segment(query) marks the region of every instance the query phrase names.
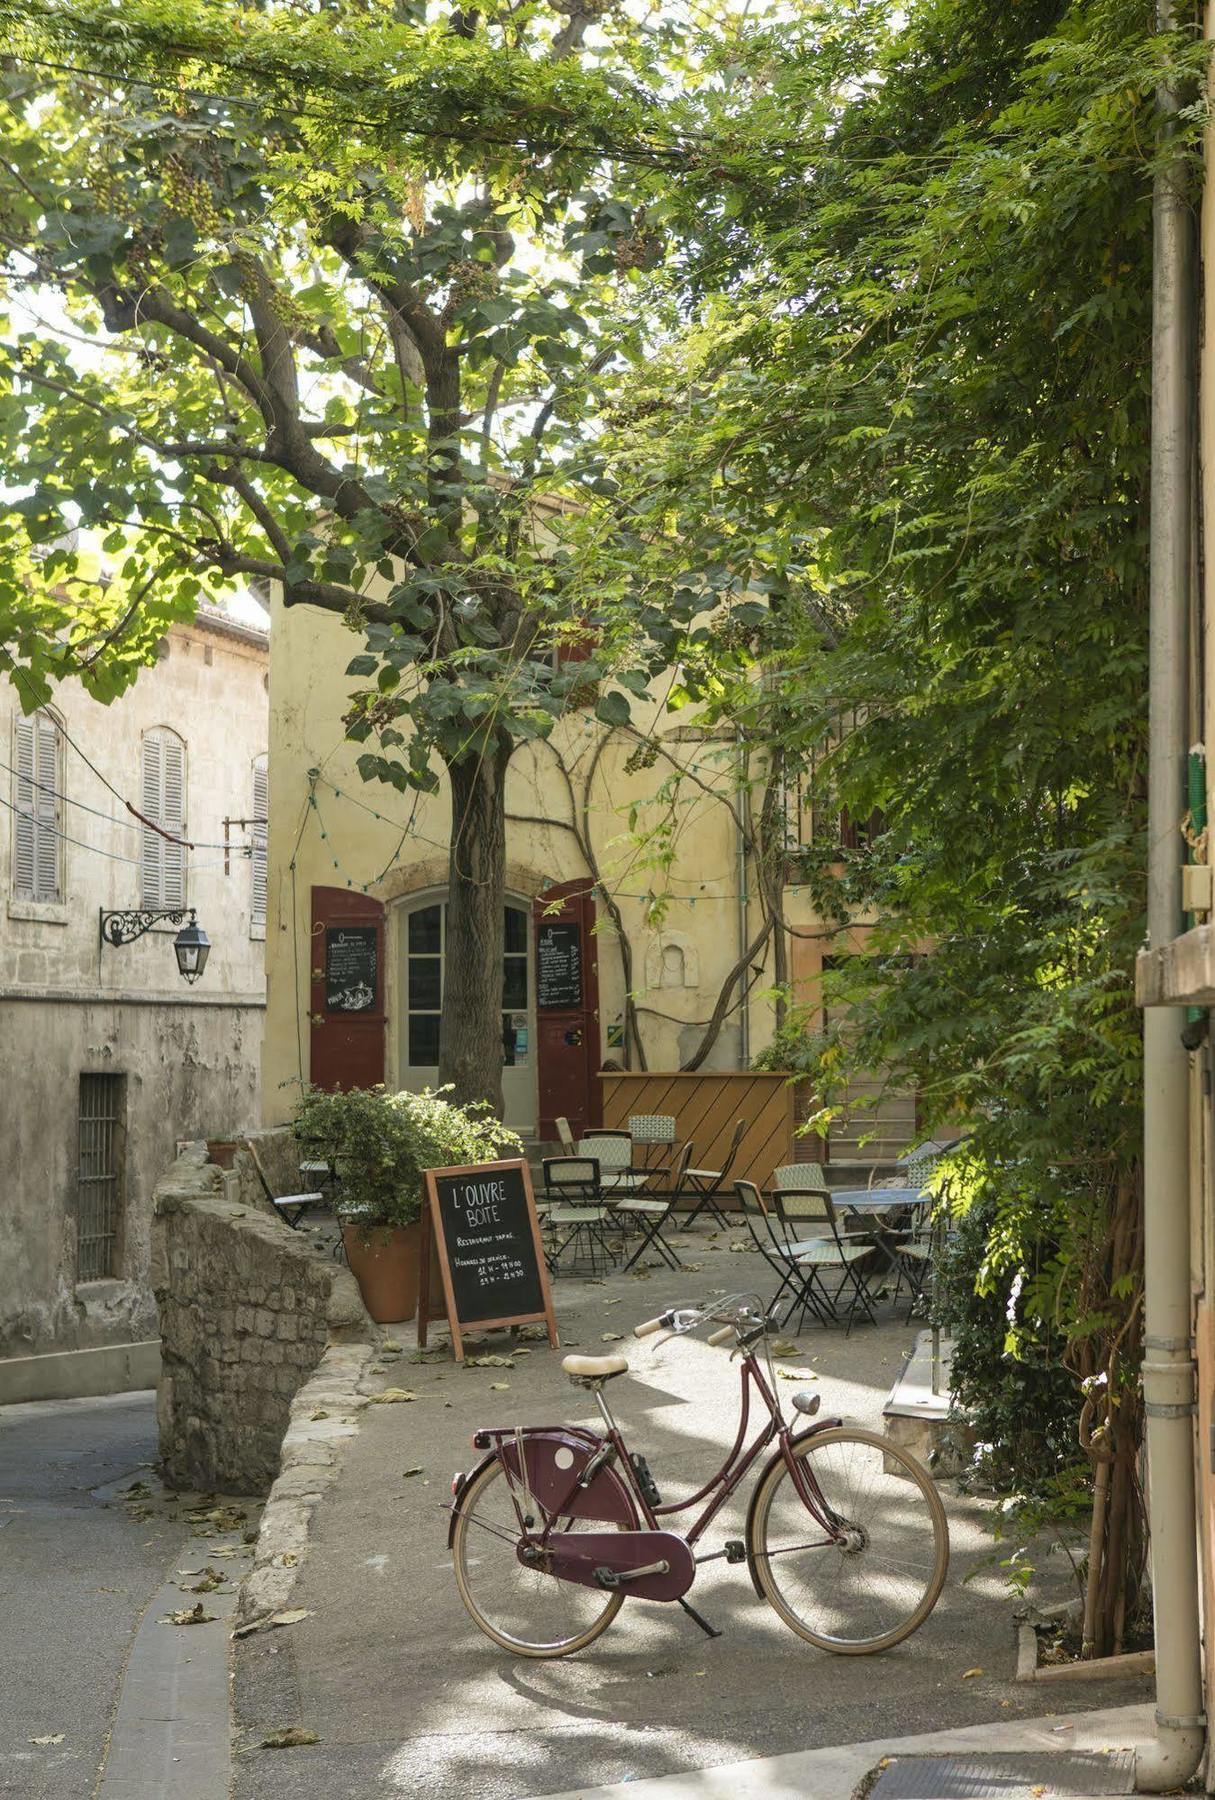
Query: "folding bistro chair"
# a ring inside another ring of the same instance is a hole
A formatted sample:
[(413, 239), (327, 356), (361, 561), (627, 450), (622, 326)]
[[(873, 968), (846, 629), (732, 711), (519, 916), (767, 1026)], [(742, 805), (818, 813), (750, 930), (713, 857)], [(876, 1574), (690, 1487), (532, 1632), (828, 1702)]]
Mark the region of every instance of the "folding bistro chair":
[(269, 1181), (255, 1143), (246, 1137), (243, 1144), (250, 1156), (255, 1171), (267, 1199), (291, 1229), (297, 1229), (304, 1214), (311, 1206), (326, 1206), (325, 1196), (319, 1191), (299, 1192), (281, 1195), (276, 1195)]
[[(834, 1205), (824, 1183), (823, 1188), (803, 1187), (787, 1190), (773, 1189), (766, 1204), (761, 1193), (761, 1205), (774, 1211), (784, 1235), (787, 1251), (807, 1276), (807, 1287), (819, 1304), (816, 1311), (839, 1323), (839, 1303), (849, 1288), (852, 1294), (846, 1321), (846, 1336), (850, 1331), (858, 1305), (871, 1323), (877, 1323), (859, 1265), (872, 1253), (873, 1246), (867, 1239), (861, 1242), (840, 1230)], [(833, 1269), (839, 1277), (834, 1293), (828, 1288), (823, 1275)], [(819, 1231), (805, 1230), (817, 1223)], [(791, 1203), (792, 1211), (786, 1211), (786, 1202)]]
[(611, 1211), (601, 1202), (600, 1171), (597, 1158), (585, 1156), (544, 1158), (544, 1206), (540, 1216), (542, 1227), (550, 1239), (545, 1254), (549, 1271), (557, 1275), (562, 1256), (572, 1247), (571, 1266), (576, 1268), (579, 1243), (585, 1243), (593, 1274), (597, 1272), (596, 1250), (601, 1250), (607, 1266), (612, 1260), (605, 1234)]
[(648, 1159), (652, 1150), (658, 1148), (672, 1150), (676, 1143), (676, 1117), (672, 1115), (638, 1115), (628, 1116), (627, 1125), (635, 1146), (640, 1148), (648, 1166)]
[[(663, 1232), (672, 1215), (676, 1201), (682, 1191), (683, 1180), (694, 1147), (689, 1140), (684, 1146), (674, 1171), (670, 1171), (668, 1190), (665, 1195), (630, 1195), (614, 1202), (613, 1215), (628, 1220), (638, 1219), (643, 1231), (642, 1241), (623, 1266), (625, 1270), (631, 1269), (647, 1249), (654, 1247), (671, 1269), (681, 1269), (683, 1265), (676, 1251), (664, 1238)], [(669, 1171), (648, 1171), (652, 1180)]]
[(943, 1145), (929, 1144), (920, 1147), (901, 1160), (906, 1172), (906, 1185), (921, 1188), (921, 1198), (913, 1207), (909, 1225), (889, 1233), (886, 1245), (896, 1277), (894, 1300), (896, 1305), (905, 1279), (911, 1296), (907, 1317), (908, 1324), (924, 1299), (932, 1274), (939, 1233), (932, 1200), (925, 1191), (943, 1151)]
[(894, 1303), (897, 1307), (901, 1289), (905, 1280), (911, 1297), (906, 1318), (909, 1324), (923, 1301), (932, 1272), (936, 1235), (936, 1230), (931, 1202), (926, 1198), (914, 1207), (911, 1224), (903, 1230), (889, 1235), (886, 1247), (891, 1258), (895, 1274)]
[(555, 1124), (559, 1141), (564, 1154), (569, 1155), (575, 1154), (575, 1141), (567, 1118), (560, 1116), (555, 1119)]
[(735, 1184), (735, 1194), (748, 1232), (756, 1249), (779, 1279), (779, 1284), (764, 1310), (769, 1317), (791, 1289), (792, 1297), (785, 1319), (785, 1325), (800, 1303), (802, 1310), (802, 1324), (809, 1309), (822, 1324), (829, 1322), (808, 1284), (806, 1273), (800, 1267), (764, 1202), (759, 1188), (752, 1182), (739, 1180)]
[(746, 1128), (746, 1120), (740, 1118), (736, 1123), (726, 1157), (720, 1170), (688, 1169), (685, 1174), (685, 1185), (690, 1195), (697, 1198), (697, 1204), (684, 1222), (685, 1229), (690, 1228), (706, 1207), (710, 1209), (719, 1224), (725, 1228), (730, 1229), (730, 1221), (718, 1203), (725, 1191), (725, 1184), (736, 1159)]

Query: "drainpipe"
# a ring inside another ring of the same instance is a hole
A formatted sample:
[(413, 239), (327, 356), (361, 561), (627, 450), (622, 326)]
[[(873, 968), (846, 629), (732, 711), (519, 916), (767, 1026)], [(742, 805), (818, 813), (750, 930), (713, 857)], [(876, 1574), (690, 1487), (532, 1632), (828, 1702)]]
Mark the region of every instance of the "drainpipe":
[(747, 882), (747, 853), (746, 824), (749, 812), (748, 762), (746, 745), (740, 730), (738, 746), (737, 854), (737, 915), (738, 957), (744, 962), (739, 988), (740, 1049), (739, 1068), (746, 1070), (750, 1063), (749, 997), (750, 991), (750, 971), (745, 962), (749, 944)]
[[(1181, 1033), (1184, 1014), (1156, 1005), (1144, 1013), (1145, 1356), (1142, 1367), (1146, 1420), (1156, 1654), (1156, 1739), (1136, 1759), (1136, 1788), (1144, 1792), (1163, 1792), (1187, 1782), (1202, 1757), (1205, 1731), (1200, 1650), (1194, 1468), (1195, 1385), (1191, 1328), (1189, 1205), (1189, 1068)], [(1149, 947), (1157, 952), (1182, 931), (1182, 843), (1178, 826), (1185, 811), (1189, 589), (1191, 579), (1194, 253), (1181, 168), (1167, 168), (1154, 177), (1148, 851), (1147, 925)], [(1181, 100), (1174, 91), (1159, 92), (1162, 137), (1167, 138)], [(1157, 21), (1162, 32), (1175, 26), (1174, 0), (1158, 0)]]

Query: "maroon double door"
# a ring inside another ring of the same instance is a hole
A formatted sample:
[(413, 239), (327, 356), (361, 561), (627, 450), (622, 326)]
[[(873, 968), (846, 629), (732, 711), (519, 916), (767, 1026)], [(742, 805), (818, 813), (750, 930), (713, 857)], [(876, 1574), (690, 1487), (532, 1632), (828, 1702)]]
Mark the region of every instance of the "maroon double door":
[[(575, 1137), (599, 1119), (600, 1018), (595, 904), (587, 882), (553, 885), (533, 901), (532, 980), (536, 1024), (537, 1136), (543, 1140), (556, 1139), (556, 1118), (567, 1117)], [(374, 1085), (385, 1080), (388, 1009), (385, 990), (385, 907), (379, 900), (344, 889), (316, 886), (312, 890), (310, 1053), (310, 1079), (326, 1091)]]

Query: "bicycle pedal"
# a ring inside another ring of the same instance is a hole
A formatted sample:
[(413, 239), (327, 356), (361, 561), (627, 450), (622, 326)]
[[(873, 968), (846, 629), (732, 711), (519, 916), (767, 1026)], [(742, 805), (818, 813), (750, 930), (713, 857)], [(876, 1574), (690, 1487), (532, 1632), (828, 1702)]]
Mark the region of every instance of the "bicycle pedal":
[(724, 1556), (727, 1563), (732, 1564), (740, 1563), (746, 1560), (746, 1548), (744, 1542), (738, 1539), (725, 1540), (724, 1547)]

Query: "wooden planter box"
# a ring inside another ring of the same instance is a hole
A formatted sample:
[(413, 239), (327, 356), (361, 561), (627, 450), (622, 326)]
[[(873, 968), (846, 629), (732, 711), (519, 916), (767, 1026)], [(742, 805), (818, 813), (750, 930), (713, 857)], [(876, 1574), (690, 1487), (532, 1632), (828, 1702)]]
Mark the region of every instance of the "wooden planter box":
[(796, 1106), (803, 1084), (792, 1084), (787, 1074), (766, 1071), (712, 1072), (601, 1072), (603, 1127), (627, 1129), (629, 1117), (636, 1114), (674, 1115), (676, 1122), (676, 1152), (686, 1139), (694, 1140), (693, 1167), (721, 1168), (738, 1118), (746, 1119), (748, 1126), (729, 1180), (744, 1179), (766, 1187), (774, 1168), (788, 1163), (821, 1160), (822, 1142), (816, 1137), (795, 1137), (796, 1122), (807, 1114), (805, 1107)]

